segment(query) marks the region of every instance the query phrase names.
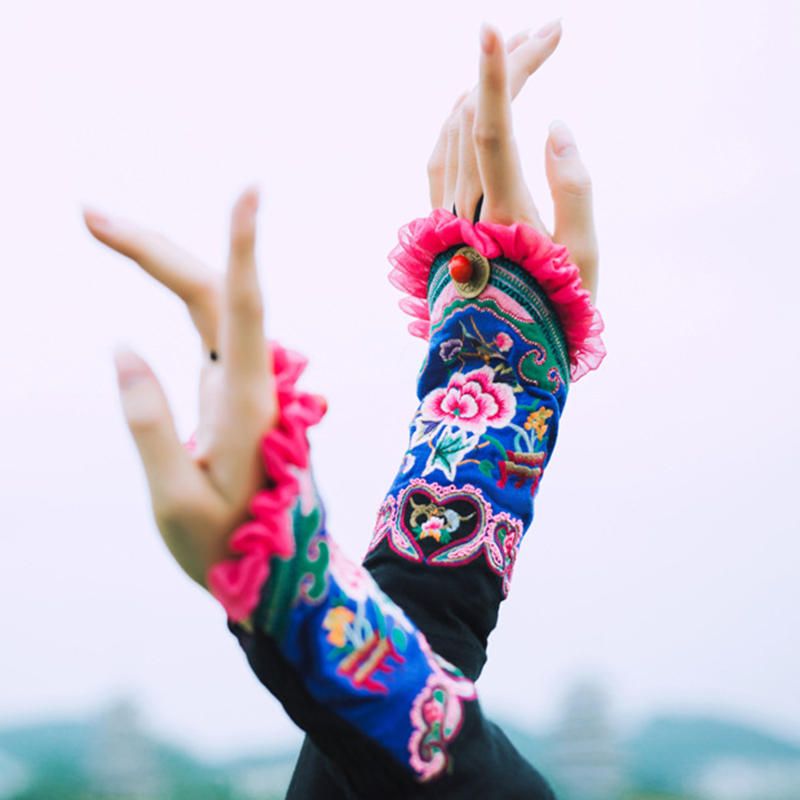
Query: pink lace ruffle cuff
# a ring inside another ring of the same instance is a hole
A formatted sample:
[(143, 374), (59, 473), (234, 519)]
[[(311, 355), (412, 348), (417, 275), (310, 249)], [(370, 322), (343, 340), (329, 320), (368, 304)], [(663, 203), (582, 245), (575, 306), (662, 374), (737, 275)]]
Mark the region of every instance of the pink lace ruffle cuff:
[(275, 427), (261, 439), (261, 456), (270, 485), (256, 493), (250, 502), (249, 511), (254, 518), (240, 525), (231, 536), (228, 549), (237, 556), (213, 565), (208, 572), (207, 578), (210, 591), (223, 606), (232, 621), (241, 622), (251, 614), (258, 604), (262, 588), (269, 576), (271, 557), (291, 558), (295, 550), (291, 514), (300, 492), (297, 472), (309, 468), (308, 427), (320, 421), (326, 411), (324, 398), (296, 390), (295, 385), (308, 361), (299, 354), (271, 342), (279, 412), (279, 418)]
[(596, 369), (607, 353), (600, 335), (604, 328), (602, 317), (592, 303), (589, 291), (582, 286), (578, 267), (570, 261), (567, 248), (554, 242), (531, 226), (520, 222), (509, 226), (481, 221), (475, 224), (456, 216), (446, 209), (437, 207), (428, 217), (416, 219), (399, 229), (399, 244), (388, 254), (392, 268), (389, 277), (392, 284), (409, 296), (400, 300), (400, 307), (415, 319), (407, 326), (413, 335), (428, 339), (430, 335), (430, 315), (427, 299), (427, 288), (430, 269), (436, 256), (454, 245), (465, 244), (476, 249), (488, 259), (504, 257), (524, 268), (543, 289), (557, 314), (566, 338), (570, 360), (570, 377), (574, 382), (591, 370)]

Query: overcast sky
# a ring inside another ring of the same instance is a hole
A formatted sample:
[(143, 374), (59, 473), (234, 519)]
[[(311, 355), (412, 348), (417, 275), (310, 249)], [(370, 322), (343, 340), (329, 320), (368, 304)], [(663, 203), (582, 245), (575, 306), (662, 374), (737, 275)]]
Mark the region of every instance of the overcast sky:
[(0, 589), (0, 722), (86, 712), (124, 692), (139, 700), (153, 727), (203, 752), (218, 754), (295, 740), (295, 728), (250, 672), (218, 605), (183, 576), (162, 545), (150, 514), (144, 477), (120, 410), (111, 355), (114, 342), (126, 342), (148, 359), (165, 385), (183, 436), (195, 426), (199, 346), (182, 305), (131, 263), (103, 248), (81, 226), (82, 203), (153, 226), (220, 267), (224, 263), (230, 207), (238, 192), (254, 179), (262, 188), (258, 253), (273, 335), (312, 358), (304, 385), (329, 397), (330, 414), (311, 436), (318, 481), (328, 505), (332, 532), (354, 558), (364, 552), (377, 508), (400, 463), (424, 344), (408, 335), (385, 259), (402, 224), (429, 212), (425, 166), (445, 113), (477, 76), (479, 24), (486, 18), (506, 34), (563, 16), (562, 44), (514, 102), (515, 127), (529, 184), (548, 225), (553, 218), (543, 166), (547, 124), (557, 117), (571, 125), (594, 180), (601, 272), (598, 302), (607, 324), (608, 357), (600, 369), (572, 387), (560, 433), (479, 687), (488, 708), (537, 727), (551, 722), (564, 688), (585, 674), (608, 681), (621, 720), (672, 708), (733, 714), (800, 737), (800, 557), (798, 377), (798, 103), (800, 6), (790, 0), (754, 3), (518, 0), (369, 3), (52, 2), (3, 4), (0, 14), (0, 260), (5, 278), (0, 298), (2, 451)]

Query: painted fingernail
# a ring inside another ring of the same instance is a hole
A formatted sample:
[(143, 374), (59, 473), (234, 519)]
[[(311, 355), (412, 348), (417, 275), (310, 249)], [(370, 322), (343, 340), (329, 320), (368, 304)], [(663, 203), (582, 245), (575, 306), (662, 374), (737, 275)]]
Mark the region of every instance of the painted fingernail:
[(555, 32), (560, 26), (561, 19), (560, 17), (543, 26), (537, 33), (536, 36), (540, 38), (547, 38)]
[(92, 227), (99, 230), (107, 230), (111, 228), (112, 223), (109, 217), (98, 211), (87, 206), (85, 206), (83, 210), (85, 221)]
[(480, 42), (483, 52), (488, 55), (493, 52), (495, 43), (493, 33), (487, 23), (483, 23), (480, 30)]
[(126, 389), (144, 378), (148, 377), (148, 369), (146, 365), (139, 356), (124, 344), (114, 345), (113, 356), (117, 374), (118, 383), (121, 389)]
[(549, 129), (554, 152), (558, 157), (564, 157), (572, 155), (577, 152), (577, 148), (571, 132), (567, 125), (562, 120), (555, 120), (550, 125)]
[(246, 188), (242, 194), (240, 201), (242, 207), (249, 213), (254, 213), (257, 211), (259, 203), (259, 188), (254, 184)]

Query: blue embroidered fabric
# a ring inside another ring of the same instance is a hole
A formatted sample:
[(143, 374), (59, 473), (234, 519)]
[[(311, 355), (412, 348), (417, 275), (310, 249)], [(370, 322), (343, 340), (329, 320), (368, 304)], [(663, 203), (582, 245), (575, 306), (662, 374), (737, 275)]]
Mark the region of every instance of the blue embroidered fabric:
[[(530, 316), (530, 322), (511, 315), (494, 300), (460, 299), (450, 304), (432, 327), (428, 352), (418, 377), (419, 405), (410, 427), (409, 444), (399, 471), (385, 499), (364, 564), (380, 584), (425, 631), (434, 648), (476, 680), (485, 662), (488, 636), (496, 624), (499, 604), (508, 592), (518, 548), (533, 519), (535, 494), (556, 442), (559, 420), (566, 401), (569, 374), (565, 342), (556, 316), (540, 287), (524, 270), (504, 259), (493, 260), (490, 284), (519, 302)], [(457, 246), (436, 257), (429, 280), (429, 304), (433, 306), (443, 285), (448, 282), (447, 262)]]
[[(543, 291), (525, 271), (505, 259), (495, 259), (491, 271), (492, 298), (455, 298), (432, 321), (429, 349), (418, 377), (418, 406), (410, 425), (409, 442), (399, 470), (382, 504), (363, 566), (354, 564), (339, 551), (326, 529), (324, 507), (309, 472), (300, 483), (306, 487), (293, 510), (295, 553), (291, 559), (274, 558), (256, 610), (246, 625), (229, 622), (256, 674), (308, 735), (287, 797), (305, 798), (464, 797), (553, 798), (549, 786), (480, 710), (474, 684), (485, 662), (488, 636), (496, 624), (499, 605), (509, 590), (518, 548), (533, 518), (534, 498), (553, 449), (567, 392), (569, 372), (563, 333)], [(431, 309), (448, 283), (447, 263), (455, 248), (437, 255), (429, 276), (429, 302)], [(515, 301), (505, 306), (503, 295)]]

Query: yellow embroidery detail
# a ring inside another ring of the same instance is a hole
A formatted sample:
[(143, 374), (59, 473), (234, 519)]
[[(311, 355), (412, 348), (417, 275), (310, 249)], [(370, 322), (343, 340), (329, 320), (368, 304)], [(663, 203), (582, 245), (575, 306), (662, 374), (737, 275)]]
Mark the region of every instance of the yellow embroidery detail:
[(329, 631), (327, 638), (328, 642), (339, 648), (344, 647), (346, 640), (346, 626), (354, 620), (354, 613), (349, 609), (343, 606), (337, 606), (328, 611), (323, 622), (323, 628)]
[(542, 407), (531, 413), (525, 422), (523, 427), (527, 430), (534, 430), (538, 441), (542, 441), (547, 431), (548, 426), (546, 420), (550, 418), (553, 414), (553, 410), (546, 407)]

